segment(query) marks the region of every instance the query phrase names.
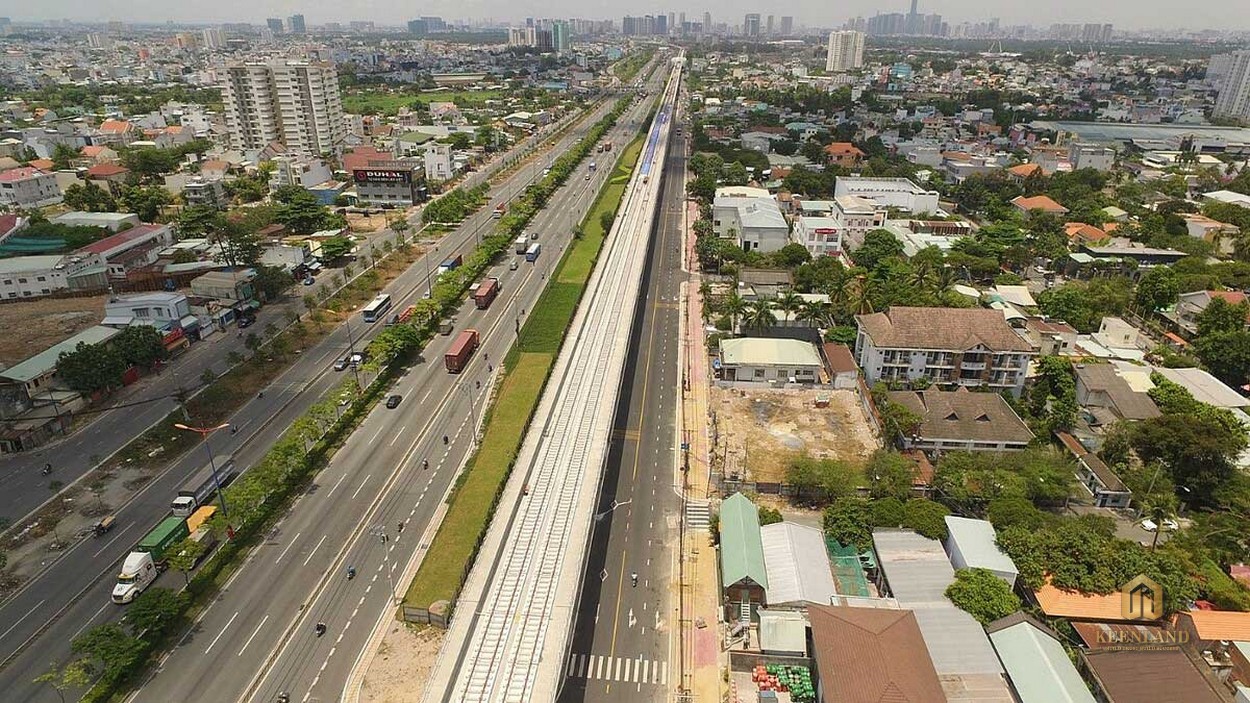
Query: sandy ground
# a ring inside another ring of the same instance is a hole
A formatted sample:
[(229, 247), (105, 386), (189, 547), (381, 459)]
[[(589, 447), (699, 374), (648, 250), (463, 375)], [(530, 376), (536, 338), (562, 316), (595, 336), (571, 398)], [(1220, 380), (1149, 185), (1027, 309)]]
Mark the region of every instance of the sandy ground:
[(396, 621), (391, 624), (366, 673), (359, 700), (363, 703), (416, 703), (421, 700), (425, 684), (431, 673), (446, 635), (446, 631), (433, 626), (415, 626)]
[(89, 327), (98, 324), (103, 317), (105, 303), (109, 297), (103, 294), (86, 297), (58, 298), (46, 298), (0, 305), (0, 330), (5, 331), (0, 336), (0, 364), (10, 366), (29, 357), (34, 353), (56, 344)]
[[(779, 482), (784, 479), (786, 467), (791, 458), (805, 452), (813, 457), (843, 460), (856, 465), (862, 464), (879, 444), (863, 415), (854, 392), (849, 390), (752, 389), (748, 390), (712, 387), (710, 405), (717, 418), (717, 452), (725, 452), (727, 473), (743, 475), (750, 481)], [(814, 403), (818, 397), (828, 398), (828, 408), (817, 408)]]

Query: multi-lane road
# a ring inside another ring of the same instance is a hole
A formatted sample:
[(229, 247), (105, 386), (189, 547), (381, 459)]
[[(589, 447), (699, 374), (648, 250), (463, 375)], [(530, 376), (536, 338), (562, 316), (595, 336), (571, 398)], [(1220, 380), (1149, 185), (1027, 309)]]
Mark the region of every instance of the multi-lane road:
[(655, 226), (631, 346), (625, 370), (627, 393), (621, 398), (612, 435), (607, 468), (589, 552), (560, 699), (562, 703), (666, 700), (677, 683), (674, 638), (678, 622), (674, 606), (674, 560), (680, 500), (673, 490), (675, 463), (680, 441), (676, 432), (676, 411), (682, 382), (678, 362), (678, 327), (686, 156), (683, 136), (671, 138), (661, 189), (660, 213)]
[[(471, 397), (479, 414), (482, 395), (475, 383), (488, 384), (486, 352), (500, 359), (515, 330), (513, 319), (530, 306), (558, 252), (546, 250), (536, 265), (523, 264), (516, 272), (499, 265), (505, 291), (487, 312), (461, 311), (455, 327), (499, 328), (484, 338), (484, 347), (468, 373), (453, 377), (442, 370), (440, 358), (451, 338), (437, 338), (425, 352), (423, 363), (413, 368), (397, 387), (406, 398), (397, 410), (375, 412), (319, 478), (316, 486), (270, 539), (288, 552), (279, 559), (277, 551), (261, 548), (223, 595), (223, 599), (250, 586), (264, 586), (251, 598), (265, 604), (286, 594), (296, 606), (311, 597), (317, 578), (344, 546), (355, 541), (357, 531), (345, 528), (381, 495), (415, 491), (427, 506), (437, 501), (427, 478), (388, 479), (419, 455), (430, 460), (429, 474), (445, 482), (468, 448), (471, 434), (465, 426)], [(120, 609), (109, 602), (112, 575), (120, 558), (168, 508), (168, 501), (181, 481), (203, 463), (203, 453), (194, 451), (150, 484), (118, 512), (118, 525), (106, 539), (81, 542), (0, 608), (0, 683), (6, 701), (54, 701), (56, 693), (31, 682), (53, 662), (68, 659), (70, 641), (88, 627), (117, 617)], [(216, 453), (232, 453), (241, 467), (258, 460), (286, 426), (341, 379), (329, 366), (348, 347), (348, 330), (341, 326), (319, 345), (309, 350), (260, 397), (249, 402), (230, 421), (241, 429), (237, 435), (219, 434), (212, 440)], [(496, 186), (492, 202), (439, 242), (439, 257), (470, 250), (479, 234), (491, 227), (490, 207), (518, 195), (537, 171), (526, 167)], [(549, 247), (567, 238), (577, 211), (584, 208), (603, 175), (588, 182), (578, 176), (556, 198), (536, 229), (551, 228)], [(287, 624), (277, 601), (272, 616), (261, 626), (264, 614), (250, 624), (236, 617), (230, 626), (258, 633), (247, 653), (253, 672), (268, 652), (259, 650), (263, 631), (276, 638)], [(425, 292), (426, 266), (420, 261), (387, 287), (400, 307)], [(611, 106), (609, 101), (558, 141), (554, 152), (565, 150)], [(270, 565), (290, 567), (295, 571), (249, 576), (267, 558)], [(350, 322), (354, 339), (367, 339), (374, 330), (356, 319)], [(225, 606), (219, 605), (210, 611), (191, 638), (199, 645), (199, 634)], [(401, 519), (392, 500), (378, 504), (398, 516), (388, 520), (392, 538)], [(210, 688), (200, 688), (201, 700), (223, 700)], [(202, 644), (201, 660), (224, 648), (222, 641), (205, 655), (210, 642)], [(299, 572), (320, 558), (320, 570)], [(442, 434), (457, 438), (456, 444), (442, 445)], [(421, 533), (420, 525), (411, 524), (408, 539)], [(355, 584), (370, 584), (372, 573), (363, 575)], [(251, 674), (235, 676), (244, 686)], [(166, 585), (177, 586), (171, 576), (166, 575)], [(312, 544), (303, 543), (318, 529)]]

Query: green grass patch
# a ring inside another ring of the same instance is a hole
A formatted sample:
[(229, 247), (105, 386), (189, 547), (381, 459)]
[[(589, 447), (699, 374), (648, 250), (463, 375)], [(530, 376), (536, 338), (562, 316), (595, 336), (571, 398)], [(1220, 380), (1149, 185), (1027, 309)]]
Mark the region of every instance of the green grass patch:
[(594, 204), (580, 225), (584, 235), (573, 243), (556, 275), (556, 280), (563, 283), (585, 283), (588, 279), (606, 235), (602, 225), (602, 215), (606, 212), (613, 212), (618, 208), (628, 181), (642, 149), (643, 138), (639, 137), (625, 147), (613, 173), (597, 197)]
[(544, 291), (524, 325), (516, 348), (519, 353), (553, 353), (557, 352), (583, 290), (583, 283), (553, 280)]
[(488, 417), (482, 444), (466, 468), (462, 480), (452, 495), (449, 510), (431, 545), (428, 558), (423, 563), (405, 595), (405, 602), (411, 607), (426, 607), (439, 600), (450, 600), (455, 597), (479, 542), (483, 537), (493, 511), (497, 497), (517, 455), (527, 427), (554, 359), (554, 354), (538, 353), (522, 353), (507, 373)]
[(395, 115), (401, 107), (413, 108), (418, 105), (427, 105), (431, 102), (453, 102), (459, 107), (479, 107), (487, 101), (502, 98), (502, 92), (493, 90), (425, 92), (400, 90), (394, 92), (384, 89), (366, 89), (356, 88), (342, 96), (343, 109), (347, 112), (358, 114), (372, 114)]

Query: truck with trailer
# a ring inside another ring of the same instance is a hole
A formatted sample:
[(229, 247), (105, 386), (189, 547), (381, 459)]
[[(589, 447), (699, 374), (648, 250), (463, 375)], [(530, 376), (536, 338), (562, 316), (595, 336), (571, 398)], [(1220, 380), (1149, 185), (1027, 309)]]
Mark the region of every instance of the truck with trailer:
[(225, 488), (237, 475), (232, 456), (227, 454), (215, 459), (213, 464), (204, 466), (185, 483), (171, 503), (171, 511), (173, 515), (184, 518), (188, 517), (199, 507), (210, 501), (220, 487)]
[(463, 256), (459, 254), (454, 257), (444, 260), (439, 266), (437, 270), (438, 277), (439, 276), (458, 267), (463, 263)]
[(155, 528), (142, 538), (138, 544), (126, 557), (111, 595), (112, 601), (118, 604), (129, 603), (147, 588), (167, 566), (171, 548), (189, 536), (186, 518), (170, 515), (160, 522)]
[(477, 309), (487, 309), (497, 296), (500, 291), (500, 284), (498, 278), (488, 278), (479, 284), (473, 294), (475, 305)]
[(506, 212), (506, 205), (503, 203), (499, 203), (501, 204), (496, 205), (493, 211), (492, 217), (496, 219), (501, 218)]
[(479, 344), (479, 333), (474, 329), (464, 329), (455, 340), (451, 348), (445, 355), (445, 363), (447, 370), (451, 373), (460, 373), (467, 364)]
[(217, 506), (207, 505), (197, 509), (187, 520), (187, 526), (190, 533), (189, 540), (201, 545), (202, 549), (196, 561), (203, 559), (217, 543), (217, 537), (210, 527), (208, 521), (217, 511)]
[(514, 241), (514, 249), (516, 254), (524, 254), (528, 247), (529, 236), (523, 233)]

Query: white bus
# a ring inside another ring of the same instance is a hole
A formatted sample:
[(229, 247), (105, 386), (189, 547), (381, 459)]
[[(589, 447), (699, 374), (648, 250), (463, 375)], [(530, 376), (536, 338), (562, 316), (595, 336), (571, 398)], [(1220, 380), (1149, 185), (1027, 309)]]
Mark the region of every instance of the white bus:
[(537, 243), (533, 243), (527, 250), (525, 254), (525, 258), (527, 262), (535, 262), (537, 259), (541, 251), (541, 244)]
[(383, 317), (386, 311), (390, 309), (392, 303), (390, 295), (383, 293), (374, 298), (370, 303), (363, 308), (362, 312), (364, 321), (368, 323), (372, 323)]

